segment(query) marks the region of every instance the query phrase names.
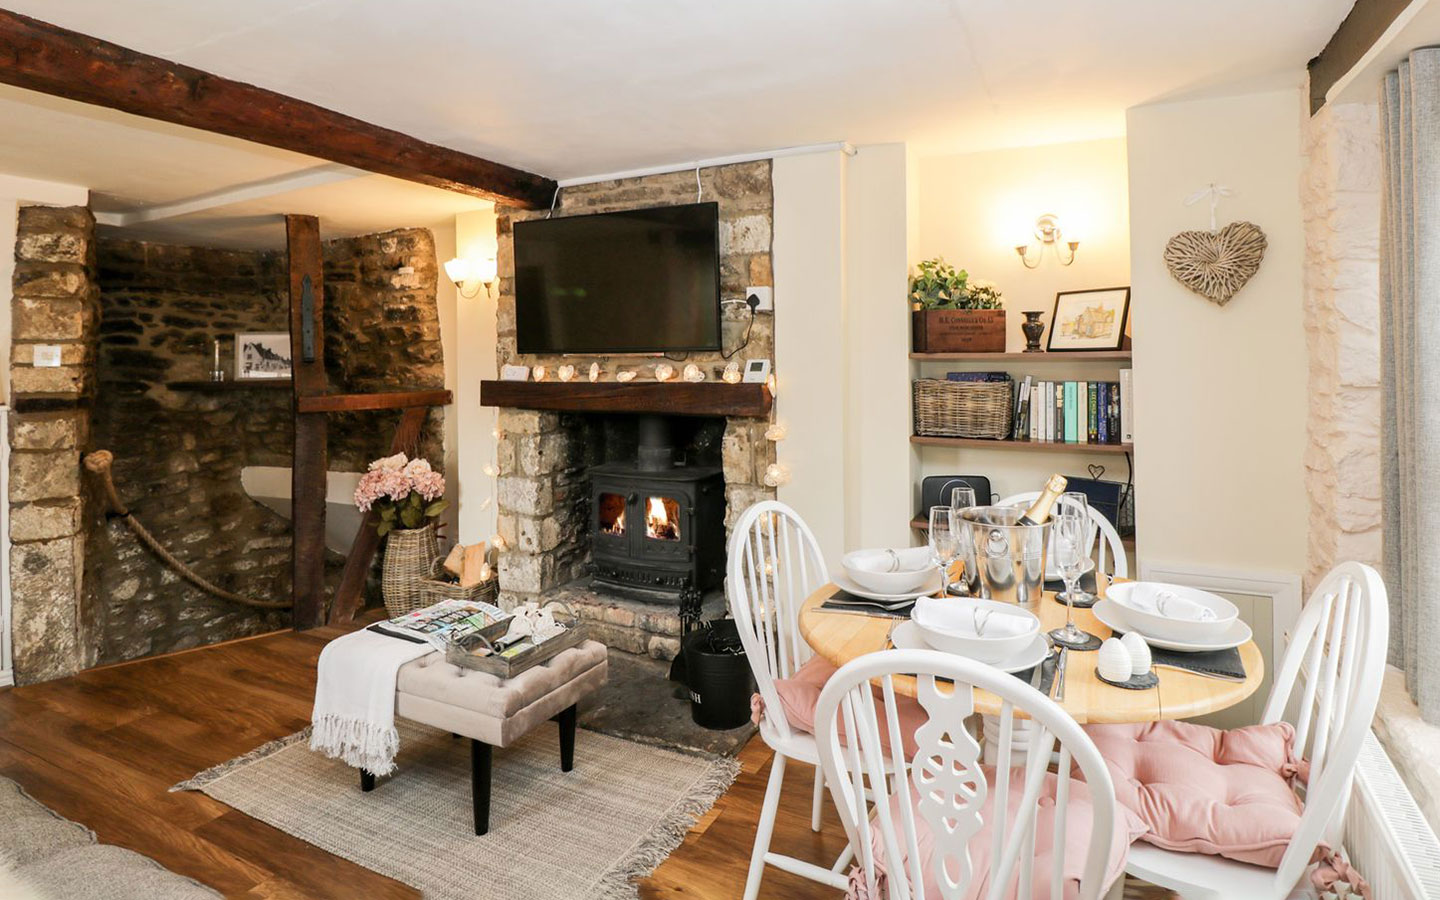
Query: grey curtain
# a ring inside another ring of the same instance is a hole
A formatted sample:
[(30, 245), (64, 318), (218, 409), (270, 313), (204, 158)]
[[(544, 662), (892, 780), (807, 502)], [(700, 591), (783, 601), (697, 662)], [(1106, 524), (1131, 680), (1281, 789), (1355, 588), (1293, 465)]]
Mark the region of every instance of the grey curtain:
[(1416, 50), (1386, 79), (1381, 100), (1382, 151), (1384, 164), (1380, 258), (1383, 417), (1382, 428), (1382, 462), (1384, 574), (1391, 602), (1390, 661), (1404, 670), (1409, 688), (1425, 720), (1440, 724), (1440, 48)]

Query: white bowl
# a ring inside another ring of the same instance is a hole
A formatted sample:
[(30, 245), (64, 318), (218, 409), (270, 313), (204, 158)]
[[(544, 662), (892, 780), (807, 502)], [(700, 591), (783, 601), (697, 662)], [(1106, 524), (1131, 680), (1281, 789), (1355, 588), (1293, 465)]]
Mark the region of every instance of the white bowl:
[[(1127, 621), (1143, 636), (1169, 641), (1208, 642), (1219, 640), (1229, 631), (1239, 614), (1238, 608), (1228, 600), (1212, 593), (1181, 585), (1139, 582), (1122, 582), (1109, 585), (1105, 597), (1120, 606)], [(1131, 596), (1138, 586), (1147, 585), (1153, 588), (1164, 588), (1192, 602), (1209, 608), (1215, 613), (1215, 619), (1208, 621), (1177, 619), (1164, 616), (1135, 607)]]
[[(882, 594), (896, 595), (922, 591), (938, 569), (931, 562), (928, 548), (920, 547), (892, 551), (873, 549), (851, 551), (842, 558), (842, 567), (848, 577), (866, 589)], [(898, 562), (898, 569), (894, 571), (887, 570)]]
[[(1012, 604), (998, 601), (963, 598), (942, 598), (920, 597), (912, 611), (912, 619), (927, 643), (935, 649), (954, 653), (988, 664), (1000, 663), (1023, 651), (1034, 639), (1040, 628), (1039, 620), (1035, 615)], [(1010, 616), (1026, 620), (1024, 630), (998, 637), (977, 636), (968, 629), (960, 630), (948, 627), (937, 619), (937, 613), (974, 609), (990, 609), (994, 614)]]

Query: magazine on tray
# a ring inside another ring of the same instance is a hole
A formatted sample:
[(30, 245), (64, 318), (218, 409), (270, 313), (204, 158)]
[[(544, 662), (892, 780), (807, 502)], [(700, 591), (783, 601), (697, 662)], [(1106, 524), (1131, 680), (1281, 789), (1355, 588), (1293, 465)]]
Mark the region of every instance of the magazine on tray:
[(444, 650), (449, 642), (459, 642), (510, 616), (496, 605), (479, 601), (446, 600), (376, 624), (376, 630), (395, 636), (426, 641), (437, 649)]

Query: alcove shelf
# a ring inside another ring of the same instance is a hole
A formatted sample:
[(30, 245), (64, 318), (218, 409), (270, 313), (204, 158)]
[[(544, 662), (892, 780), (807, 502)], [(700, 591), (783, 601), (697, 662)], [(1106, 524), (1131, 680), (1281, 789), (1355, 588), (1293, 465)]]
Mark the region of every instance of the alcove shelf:
[(218, 392), (252, 390), (282, 390), (289, 391), (293, 388), (291, 378), (276, 379), (237, 380), (214, 381), (202, 380), (174, 381), (165, 383), (167, 388), (174, 391), (203, 392)]
[(1049, 352), (1045, 351), (1029, 352), (910, 352), (910, 358), (918, 361), (982, 362), (1065, 363), (1107, 361), (1128, 361), (1132, 359), (1132, 350), (1101, 350), (1097, 351)]
[(912, 435), (910, 439), (911, 444), (922, 445), (1045, 452), (1066, 452), (1080, 454), (1094, 453), (1105, 454), (1128, 454), (1133, 452), (1135, 445), (1128, 443), (1112, 444), (980, 439)]

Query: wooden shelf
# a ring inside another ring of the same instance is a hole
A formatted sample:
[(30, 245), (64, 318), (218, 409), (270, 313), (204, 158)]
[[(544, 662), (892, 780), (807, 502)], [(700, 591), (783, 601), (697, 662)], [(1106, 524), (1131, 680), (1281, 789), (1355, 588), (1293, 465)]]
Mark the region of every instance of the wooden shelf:
[(1088, 444), (1060, 442), (1049, 442), (936, 437), (912, 435), (909, 442), (916, 445), (958, 447), (1041, 452), (1055, 452), (1112, 454), (1133, 453), (1134, 444)]
[(706, 416), (767, 417), (771, 409), (772, 398), (766, 385), (760, 383), (686, 382), (533, 382), (486, 380), (481, 383), (481, 406), (582, 412), (619, 412)]
[(1128, 361), (1132, 359), (1132, 350), (1107, 350), (1102, 351), (1048, 352), (1032, 352), (931, 353), (911, 352), (909, 355), (912, 360), (933, 361), (1014, 362), (1072, 362)]
[(287, 378), (281, 379), (271, 379), (208, 381), (179, 381), (169, 382), (165, 385), (169, 390), (199, 392), (217, 392), (258, 389), (283, 390), (289, 392), (292, 388), (292, 380)]

